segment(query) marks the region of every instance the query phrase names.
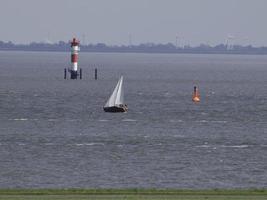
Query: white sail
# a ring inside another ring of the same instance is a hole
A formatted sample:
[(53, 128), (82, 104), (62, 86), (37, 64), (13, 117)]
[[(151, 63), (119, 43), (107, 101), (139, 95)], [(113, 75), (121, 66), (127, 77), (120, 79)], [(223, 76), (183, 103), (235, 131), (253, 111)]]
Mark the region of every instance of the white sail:
[(115, 105), (125, 104), (124, 103), (124, 93), (122, 83), (123, 85), (123, 75), (120, 79), (119, 84), (120, 82), (118, 89), (115, 101)]
[(116, 105), (123, 104), (124, 100), (123, 94), (124, 95), (122, 84), (123, 82), (123, 75), (119, 80), (112, 94), (107, 102), (104, 107), (112, 107)]

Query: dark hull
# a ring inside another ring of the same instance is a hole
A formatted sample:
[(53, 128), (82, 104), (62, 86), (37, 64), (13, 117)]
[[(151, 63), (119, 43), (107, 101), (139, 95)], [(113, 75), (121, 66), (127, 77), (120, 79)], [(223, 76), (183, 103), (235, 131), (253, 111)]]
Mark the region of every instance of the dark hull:
[(127, 108), (125, 107), (118, 107), (115, 106), (111, 107), (104, 107), (104, 111), (106, 112), (110, 112), (114, 113), (119, 112), (126, 112), (127, 110)]

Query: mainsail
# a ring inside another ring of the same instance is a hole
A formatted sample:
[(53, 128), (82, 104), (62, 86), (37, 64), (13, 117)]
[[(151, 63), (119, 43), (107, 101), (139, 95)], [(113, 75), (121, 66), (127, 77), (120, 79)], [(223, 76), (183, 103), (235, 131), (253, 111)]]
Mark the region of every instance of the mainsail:
[(112, 94), (107, 102), (104, 107), (112, 107), (118, 105), (124, 104), (124, 93), (122, 83), (123, 85), (123, 77), (122, 75), (118, 82)]

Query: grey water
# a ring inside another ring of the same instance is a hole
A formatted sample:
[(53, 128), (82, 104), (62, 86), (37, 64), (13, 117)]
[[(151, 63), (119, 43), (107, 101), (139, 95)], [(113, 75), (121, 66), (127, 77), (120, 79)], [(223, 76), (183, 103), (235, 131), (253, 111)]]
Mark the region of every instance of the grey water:
[[(187, 55), (167, 54), (79, 53), (79, 64), (83, 71), (83, 80), (63, 80), (63, 70), (70, 65), (70, 53), (40, 52), (9, 52), (1, 51), (0, 57), (0, 188), (190, 188), (194, 189), (217, 188), (267, 188), (267, 56), (217, 55)], [(128, 113), (104, 113), (103, 107), (121, 75), (124, 75), (125, 101), (129, 108)], [(190, 100), (194, 85), (198, 85), (201, 96), (201, 103), (195, 104)], [(94, 67), (98, 67), (99, 79), (94, 81)]]

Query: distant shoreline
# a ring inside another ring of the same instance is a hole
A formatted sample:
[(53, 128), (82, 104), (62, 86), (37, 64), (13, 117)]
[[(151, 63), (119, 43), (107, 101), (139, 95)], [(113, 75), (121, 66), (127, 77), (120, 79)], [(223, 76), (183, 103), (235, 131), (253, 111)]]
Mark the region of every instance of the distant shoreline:
[[(133, 45), (127, 46), (123, 45), (119, 46), (113, 45), (114, 46), (109, 46), (103, 43), (99, 43), (95, 44), (81, 45), (80, 47), (82, 52), (108, 53), (149, 53), (183, 54), (212, 54), (247, 55), (267, 55), (267, 47), (254, 47), (250, 45), (246, 46), (235, 45), (231, 46), (223, 44), (221, 44), (214, 46), (205, 45), (203, 44), (196, 47), (187, 46), (181, 47), (177, 47), (171, 43), (163, 44), (146, 43), (146, 44)], [(60, 42), (51, 44), (43, 43), (38, 43), (34, 42), (29, 44), (14, 44), (11, 42), (4, 42), (0, 41), (0, 51), (25, 51), (48, 52), (70, 52), (70, 43), (61, 41)]]
[[(180, 55), (184, 54), (207, 55), (257, 55), (262, 56), (267, 55), (267, 53), (250, 53), (230, 52), (232, 53), (228, 52), (176, 52), (158, 51), (136, 51), (107, 51), (109, 50), (103, 51), (95, 51), (91, 50), (93, 51), (82, 51), (82, 53), (126, 53), (147, 54), (173, 54)], [(8, 52), (7, 51), (13, 52), (11, 51), (24, 52), (64, 52), (70, 52), (70, 50), (63, 51), (57, 50), (35, 49), (0, 49), (0, 51), (4, 52), (4, 51)]]

